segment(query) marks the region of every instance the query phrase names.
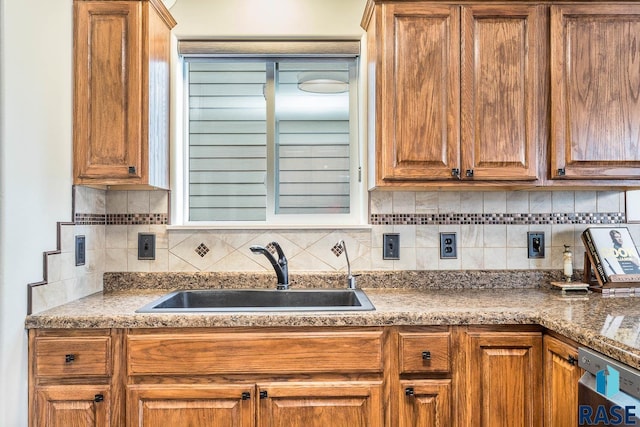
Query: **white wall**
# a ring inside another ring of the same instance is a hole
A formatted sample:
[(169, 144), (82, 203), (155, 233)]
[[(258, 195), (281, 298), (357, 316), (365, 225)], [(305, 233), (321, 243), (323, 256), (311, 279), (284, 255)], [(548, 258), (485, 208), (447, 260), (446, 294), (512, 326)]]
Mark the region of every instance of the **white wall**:
[(71, 220), (71, 163), (72, 81), (71, 64), (72, 42), (72, 0), (0, 0), (1, 13), (0, 20), (0, 221), (0, 379), (0, 426), (27, 426), (27, 337), (23, 326), (27, 307), (26, 288), (28, 283), (42, 280), (43, 252), (56, 249), (56, 222)]
[(218, 0), (177, 0), (170, 11), (178, 23), (174, 31), (178, 37), (201, 37), (205, 36), (246, 38), (265, 37), (305, 37), (309, 38), (320, 37), (360, 37), (364, 32), (359, 26), (366, 0)]

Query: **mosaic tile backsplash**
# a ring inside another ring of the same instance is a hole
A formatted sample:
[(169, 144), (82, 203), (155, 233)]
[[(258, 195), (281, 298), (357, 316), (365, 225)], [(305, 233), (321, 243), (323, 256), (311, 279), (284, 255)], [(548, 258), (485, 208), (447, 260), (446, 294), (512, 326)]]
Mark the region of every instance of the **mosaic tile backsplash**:
[[(253, 254), (248, 248), (253, 244), (266, 245), (272, 241), (279, 241), (288, 259), (290, 272), (334, 272), (347, 270), (345, 257), (336, 257), (332, 250), (338, 241), (344, 240), (354, 273), (367, 271), (446, 270), (538, 270), (562, 269), (562, 247), (569, 244), (574, 252), (575, 268), (582, 269), (584, 249), (579, 235), (586, 227), (610, 224), (625, 224), (625, 193), (620, 191), (507, 191), (423, 192), (371, 192), (369, 196), (369, 224), (357, 229), (209, 229), (173, 228), (169, 225), (169, 193), (165, 191), (107, 191), (76, 187), (74, 195), (74, 224), (65, 232), (72, 235), (88, 229), (87, 245), (93, 248), (88, 260), (91, 265), (91, 277), (98, 277), (105, 272), (210, 272), (271, 272), (272, 268), (266, 257)], [(140, 232), (156, 234), (156, 260), (137, 260), (137, 236)], [(441, 232), (456, 233), (458, 240), (458, 257), (453, 259), (439, 259), (439, 236)], [(531, 259), (527, 257), (527, 232), (545, 232), (545, 259)], [(400, 237), (400, 260), (382, 260), (383, 236), (387, 233), (398, 233)], [(48, 297), (45, 289), (54, 287), (42, 286), (37, 289), (40, 302), (34, 305), (40, 309), (63, 302), (59, 297)], [(65, 294), (74, 296), (99, 290), (93, 280), (90, 287), (76, 281), (65, 284), (77, 288)], [(640, 242), (640, 224), (627, 224), (636, 242)], [(54, 262), (55, 268), (70, 272), (64, 276), (75, 276), (72, 272), (77, 267), (61, 267)]]

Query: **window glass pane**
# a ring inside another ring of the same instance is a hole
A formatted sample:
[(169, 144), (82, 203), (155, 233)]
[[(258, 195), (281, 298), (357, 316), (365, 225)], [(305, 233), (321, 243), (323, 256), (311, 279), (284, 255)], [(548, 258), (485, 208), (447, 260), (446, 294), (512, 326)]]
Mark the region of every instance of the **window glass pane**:
[(189, 92), (189, 221), (266, 220), (266, 146), (267, 142), (266, 103), (263, 91), (266, 83), (266, 63), (242, 62), (189, 62), (188, 66)]
[(277, 180), (275, 200), (276, 214), (306, 214), (349, 213), (350, 203), (350, 145), (349, 61), (337, 60), (329, 62), (280, 62), (278, 66), (276, 92), (276, 162)]

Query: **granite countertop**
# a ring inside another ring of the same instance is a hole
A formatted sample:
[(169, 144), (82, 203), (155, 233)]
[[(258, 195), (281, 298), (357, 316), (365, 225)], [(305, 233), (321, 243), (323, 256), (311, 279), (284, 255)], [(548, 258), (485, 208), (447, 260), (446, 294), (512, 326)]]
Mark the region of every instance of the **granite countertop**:
[(365, 312), (252, 312), (171, 314), (135, 313), (137, 309), (167, 293), (168, 289), (121, 289), (116, 286), (105, 291), (26, 317), (26, 328), (123, 328), (196, 327), (359, 326), (414, 325), (444, 325), (537, 324), (640, 370), (640, 300), (636, 297), (604, 297), (598, 293), (575, 296), (564, 296), (557, 290), (544, 287), (516, 288), (451, 289), (447, 288), (426, 289), (416, 288), (381, 288), (361, 286), (377, 310)]

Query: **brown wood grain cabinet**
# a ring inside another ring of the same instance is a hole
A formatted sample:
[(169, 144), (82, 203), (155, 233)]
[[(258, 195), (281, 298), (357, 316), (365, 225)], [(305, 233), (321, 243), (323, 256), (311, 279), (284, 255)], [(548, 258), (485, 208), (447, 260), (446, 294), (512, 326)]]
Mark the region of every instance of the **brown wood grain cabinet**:
[(640, 53), (640, 4), (563, 4), (550, 6), (551, 26), (551, 102), (552, 108), (551, 169), (552, 177), (561, 180), (592, 179), (640, 179), (640, 68), (638, 64)]
[(170, 31), (176, 23), (160, 0), (94, 1), (74, 0), (74, 183), (86, 185), (130, 185), (169, 188), (169, 87)]
[(362, 25), (368, 32), (368, 57), (370, 74), (370, 137), (374, 138), (376, 158), (375, 186), (456, 185), (461, 183), (499, 182), (503, 185), (515, 182), (537, 182), (539, 178), (539, 160), (541, 153), (541, 130), (538, 121), (544, 106), (539, 76), (543, 72), (542, 51), (538, 44), (544, 37), (544, 8), (537, 5), (457, 5), (426, 2), (379, 2), (371, 3)]
[(367, 30), (369, 144), (374, 154), (370, 187), (406, 189), (439, 188), (526, 188), (638, 187), (640, 182), (640, 69), (637, 65), (640, 48), (636, 42), (640, 35), (640, 5), (631, 3), (488, 2), (400, 1), (368, 0), (361, 26)]
[(381, 328), (359, 328), (343, 330), (290, 329), (217, 331), (203, 330), (131, 330), (126, 339), (128, 380), (127, 389), (127, 427), (157, 425), (162, 419), (191, 420), (187, 425), (216, 427), (241, 426), (296, 426), (323, 427), (329, 425), (351, 427), (384, 427), (383, 404), (383, 352), (385, 331)]
[(168, 426), (213, 427), (218, 426), (241, 427), (253, 427), (255, 415), (255, 386), (248, 384), (227, 384), (223, 385), (209, 384), (132, 384), (127, 387), (127, 427), (158, 426)]
[(536, 326), (511, 325), (507, 326), (432, 326), (244, 328), (185, 328), (29, 330), (29, 378), (30, 426), (122, 426), (133, 427), (164, 425), (263, 427), (280, 426), (411, 427), (542, 426), (571, 426), (577, 403), (573, 397), (579, 373), (567, 357), (575, 352), (574, 344), (545, 334), (543, 347), (543, 329)]
[(467, 425), (499, 427), (512, 427), (516, 426), (539, 427), (543, 425), (542, 372), (542, 333), (535, 331), (527, 332), (526, 330), (515, 332), (479, 328), (469, 330), (465, 339), (467, 363), (466, 378), (466, 409)]
[(121, 391), (120, 362), (122, 355), (122, 332), (102, 329), (66, 330), (42, 330), (30, 330), (29, 337), (29, 394), (29, 426), (54, 426), (105, 427), (122, 425), (123, 421), (121, 409)]
[(33, 426), (67, 426), (100, 427), (117, 426), (111, 420), (111, 397), (109, 385), (52, 385), (38, 387), (35, 392), (35, 410)]
[(458, 383), (458, 372), (456, 365), (459, 358), (457, 328), (442, 326), (431, 327), (401, 327), (391, 338), (394, 342), (392, 346), (398, 351), (393, 353), (395, 362), (391, 366), (391, 412), (389, 425), (404, 427), (451, 427), (459, 425), (455, 417), (459, 413), (455, 397)]
[(578, 351), (576, 345), (546, 334), (543, 341), (544, 363), (544, 414), (546, 427), (578, 426), (578, 382), (584, 372), (578, 365)]

